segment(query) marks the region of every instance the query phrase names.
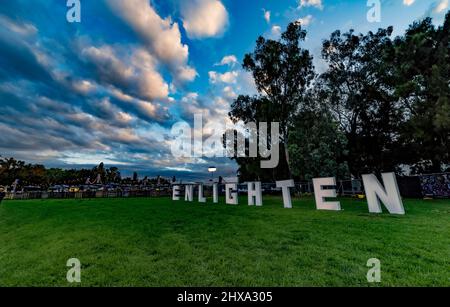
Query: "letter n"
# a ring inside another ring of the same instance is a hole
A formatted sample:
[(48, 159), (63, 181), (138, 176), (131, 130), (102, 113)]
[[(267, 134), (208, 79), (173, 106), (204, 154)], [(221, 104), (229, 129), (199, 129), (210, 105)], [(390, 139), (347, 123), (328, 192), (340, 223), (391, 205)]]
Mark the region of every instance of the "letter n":
[(369, 212), (374, 213), (382, 213), (382, 209), (380, 201), (385, 205), (390, 214), (397, 214), (404, 215), (405, 211), (403, 205), (395, 175), (394, 173), (383, 173), (382, 176), (384, 184), (384, 188), (378, 180), (375, 175), (363, 175), (364, 186), (369, 208)]

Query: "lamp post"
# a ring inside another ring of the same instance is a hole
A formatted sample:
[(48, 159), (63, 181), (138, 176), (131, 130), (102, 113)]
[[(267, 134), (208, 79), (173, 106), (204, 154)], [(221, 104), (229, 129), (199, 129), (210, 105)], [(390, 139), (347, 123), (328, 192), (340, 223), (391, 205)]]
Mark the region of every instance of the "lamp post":
[(217, 170), (217, 168), (213, 166), (212, 166), (208, 168), (208, 172), (211, 173), (211, 182), (213, 182), (214, 174)]

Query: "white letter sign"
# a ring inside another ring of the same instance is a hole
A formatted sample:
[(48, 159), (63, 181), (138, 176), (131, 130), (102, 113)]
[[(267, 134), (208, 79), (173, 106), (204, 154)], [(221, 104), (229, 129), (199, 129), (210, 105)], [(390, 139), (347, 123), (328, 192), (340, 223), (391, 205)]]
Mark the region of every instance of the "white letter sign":
[(382, 208), (379, 200), (385, 205), (388, 210), (390, 214), (397, 214), (404, 215), (405, 212), (400, 194), (397, 183), (396, 178), (394, 173), (383, 173), (382, 177), (384, 184), (385, 189), (378, 180), (375, 175), (363, 175), (364, 186), (369, 208), (369, 212), (374, 213), (382, 213)]
[(218, 203), (219, 201), (219, 197), (218, 184), (214, 184), (213, 187), (213, 203)]
[(249, 182), (248, 185), (248, 205), (250, 206), (254, 206), (254, 205), (258, 206), (262, 206), (262, 197), (261, 182)]
[(199, 184), (198, 189), (198, 202), (201, 203), (206, 203), (206, 198), (204, 196), (204, 188), (203, 184)]
[(277, 181), (276, 184), (277, 188), (282, 188), (283, 200), (284, 204), (284, 208), (292, 208), (292, 203), (291, 199), (290, 188), (296, 187), (295, 186), (294, 180), (287, 180), (285, 181)]
[(233, 205), (238, 205), (238, 201), (237, 184), (233, 183), (234, 184), (226, 184), (225, 190), (226, 194), (226, 204)]
[(179, 195), (180, 190), (180, 186), (176, 185), (177, 186), (173, 186), (173, 198), (172, 196), (173, 201), (177, 201), (180, 200), (180, 193)]
[(194, 186), (192, 185), (186, 185), (185, 188), (185, 201), (192, 202), (193, 202), (194, 194)]
[(319, 178), (317, 179), (313, 179), (314, 189), (316, 202), (316, 206), (318, 210), (323, 210), (340, 211), (341, 209), (340, 202), (327, 202), (325, 198), (336, 198), (337, 196), (336, 189), (323, 189), (324, 186), (336, 186), (336, 178)]

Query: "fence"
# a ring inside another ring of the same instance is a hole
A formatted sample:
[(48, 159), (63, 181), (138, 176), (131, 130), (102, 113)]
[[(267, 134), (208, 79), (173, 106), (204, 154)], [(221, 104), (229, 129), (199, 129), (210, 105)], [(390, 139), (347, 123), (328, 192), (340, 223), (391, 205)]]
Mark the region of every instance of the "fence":
[(103, 198), (124, 198), (147, 197), (163, 197), (170, 196), (172, 192), (170, 187), (166, 187), (164, 188), (144, 190), (120, 191), (122, 190), (108, 191), (90, 191), (68, 192), (47, 192), (43, 191), (23, 192), (7, 192), (4, 199), (7, 200), (17, 200), (40, 199), (80, 199)]
[[(168, 197), (172, 195), (172, 187), (167, 185), (141, 189), (125, 190), (121, 189), (107, 190), (98, 190), (70, 192), (49, 192), (41, 191), (6, 193), (5, 199), (13, 200), (38, 199), (78, 199), (101, 198), (122, 198), (145, 197)], [(445, 173), (441, 174), (436, 174), (404, 177), (398, 176), (397, 178), (400, 194), (405, 198), (421, 198), (425, 197), (440, 198), (450, 198), (450, 173)], [(339, 196), (350, 196), (365, 195), (364, 186), (362, 180), (346, 180), (342, 181), (338, 181), (336, 188)], [(295, 184), (294, 193), (298, 195), (314, 194), (313, 182), (299, 182)], [(264, 194), (280, 194), (280, 189), (276, 188), (276, 183), (262, 183), (262, 190)], [(206, 184), (204, 190), (205, 196), (212, 196), (212, 189), (211, 185)], [(247, 193), (247, 184), (238, 184), (238, 191), (243, 194)], [(224, 195), (225, 191), (225, 185), (221, 184), (219, 188), (220, 195)]]
[[(400, 193), (405, 198), (421, 198), (425, 197), (438, 198), (450, 198), (450, 173), (444, 173), (440, 174), (435, 174), (415, 176), (397, 176), (397, 181)], [(346, 181), (337, 181), (337, 189), (338, 195), (345, 196), (365, 195), (364, 186), (362, 180), (346, 180)], [(313, 193), (314, 189), (312, 183), (299, 183), (297, 189), (302, 193)]]
[(442, 198), (450, 198), (450, 173), (445, 173), (443, 174), (438, 174), (426, 175), (420, 176), (420, 183), (422, 192), (425, 197)]

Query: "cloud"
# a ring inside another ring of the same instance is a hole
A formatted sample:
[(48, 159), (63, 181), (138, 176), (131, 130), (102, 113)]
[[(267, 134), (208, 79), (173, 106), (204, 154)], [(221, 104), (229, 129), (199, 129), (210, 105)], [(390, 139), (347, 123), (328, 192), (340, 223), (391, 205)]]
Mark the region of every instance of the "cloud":
[(87, 80), (76, 80), (71, 84), (73, 88), (73, 90), (79, 93), (86, 95), (95, 90), (95, 86), (91, 81)]
[[(144, 48), (134, 44), (117, 44), (113, 45), (92, 43), (92, 38), (85, 36), (81, 39), (77, 36), (72, 37), (72, 43), (67, 44), (64, 36), (49, 38), (46, 28), (42, 28), (27, 21), (0, 18), (0, 45), (0, 113), (0, 153), (33, 162), (44, 163), (49, 166), (60, 166), (65, 163), (64, 157), (76, 153), (92, 157), (92, 161), (101, 162), (94, 157), (102, 157), (101, 152), (114, 151), (124, 164), (127, 157), (132, 156), (134, 151), (145, 152), (151, 156), (157, 152), (167, 152), (163, 145), (151, 140), (151, 132), (145, 137), (137, 132), (151, 123), (164, 122), (170, 119), (167, 107), (152, 99), (166, 99), (168, 86), (157, 70), (158, 61)], [(117, 93), (121, 93), (120, 99), (127, 97), (127, 101), (119, 99)]]
[(182, 1), (181, 8), (181, 14), (183, 21), (183, 25), (186, 30), (189, 37), (195, 39), (207, 38), (219, 36), (224, 33), (228, 25), (228, 13), (221, 1), (215, 0), (192, 0), (188, 1)]
[[(34, 35), (37, 31), (35, 27), (29, 24), (25, 25), (15, 22), (2, 16), (0, 20), (0, 77), (9, 78), (12, 76), (20, 76), (23, 78), (37, 80), (52, 80), (53, 78), (49, 73), (45, 57), (39, 52)], [(26, 29), (34, 29), (32, 30), (24, 30)]]
[(221, 61), (220, 62), (215, 64), (215, 66), (224, 66), (226, 65), (233, 66), (239, 63), (236, 56), (234, 55), (229, 55), (224, 57), (223, 57)]
[(442, 0), (438, 2), (433, 11), (434, 13), (439, 14), (445, 11), (449, 8), (449, 0)]
[(136, 119), (132, 115), (128, 113), (123, 111), (111, 102), (110, 97), (105, 97), (101, 99), (96, 99), (89, 102), (89, 106), (91, 107), (90, 113), (96, 115), (97, 117), (108, 121), (112, 124), (118, 127), (128, 127)]
[[(138, 87), (138, 91), (142, 97), (152, 100), (155, 99), (162, 99), (167, 98), (169, 92), (169, 88), (168, 84), (164, 81), (163, 77), (158, 73), (156, 69), (157, 63), (153, 56), (144, 49), (138, 48), (133, 52), (132, 59), (132, 66), (138, 78), (136, 82)], [(183, 79), (190, 79), (192, 76), (185, 77), (186, 70), (181, 72)]]
[(415, 3), (415, 0), (403, 0), (403, 4), (407, 6), (410, 6)]
[(314, 7), (320, 9), (321, 11), (324, 7), (322, 3), (322, 0), (299, 0), (299, 8), (306, 7)]
[(314, 19), (312, 15), (308, 15), (304, 17), (298, 19), (297, 22), (299, 22), (302, 26), (306, 27), (310, 25), (313, 21), (313, 19)]
[(156, 61), (146, 50), (138, 48), (133, 50), (131, 58), (123, 60), (117, 56), (119, 52), (109, 45), (105, 45), (100, 47), (95, 47), (91, 46), (81, 49), (81, 56), (87, 61), (94, 66), (98, 79), (105, 84), (110, 84), (143, 99), (148, 99), (150, 100), (167, 98), (169, 91), (169, 87), (162, 77), (155, 69)]
[(264, 14), (264, 18), (267, 23), (270, 24), (271, 20), (271, 11), (266, 11), (268, 10), (263, 9)]
[(38, 30), (37, 29), (34, 25), (29, 23), (23, 22), (14, 21), (6, 16), (2, 15), (0, 15), (0, 27), (5, 28), (7, 28), (11, 31), (21, 36), (31, 36), (37, 34)]
[(424, 17), (432, 17), (436, 19), (434, 20), (439, 20), (446, 11), (448, 10), (449, 6), (450, 0), (439, 0), (431, 3), (424, 15)]
[(282, 29), (281, 27), (277, 25), (273, 25), (270, 30), (266, 35), (269, 39), (277, 40), (280, 39), (282, 31)]
[(238, 75), (238, 71), (232, 71), (223, 73), (219, 73), (215, 71), (210, 71), (209, 74), (209, 79), (210, 83), (214, 84), (219, 83), (224, 83), (229, 84), (236, 83)]
[(230, 86), (226, 86), (223, 90), (224, 97), (230, 99), (236, 99), (238, 95), (234, 92), (234, 89)]
[[(25, 101), (29, 106), (29, 110), (23, 107), (18, 110), (8, 109), (0, 105), (0, 129), (4, 132), (0, 136), (0, 152), (30, 161), (42, 161), (50, 165), (70, 162), (64, 158), (77, 154), (92, 157), (83, 161), (79, 159), (83, 164), (95, 164), (101, 162), (102, 152), (114, 153), (117, 158), (113, 164), (129, 164), (127, 160), (136, 151), (148, 153), (150, 157), (159, 151), (169, 155), (168, 151), (162, 144), (155, 142), (151, 128), (146, 129), (147, 133), (139, 133), (149, 125), (149, 124), (120, 109), (108, 98), (89, 100), (82, 108), (66, 102), (53, 100), (46, 97), (39, 97), (26, 101), (26, 94), (21, 93), (21, 101)], [(8, 89), (4, 84), (0, 91), (0, 98)], [(49, 156), (41, 156), (44, 151)], [(158, 110), (156, 106), (151, 112)], [(57, 152), (52, 149), (57, 148)]]
[(131, 111), (141, 118), (141, 119), (146, 121), (162, 123), (166, 121), (170, 120), (170, 116), (169, 111), (167, 107), (160, 104), (140, 99), (129, 95), (115, 88), (111, 88), (109, 93), (114, 100), (114, 103), (118, 105), (120, 108)]
[[(181, 116), (186, 122), (191, 123), (195, 114), (203, 114), (203, 134), (205, 139), (211, 136), (222, 136), (225, 131), (226, 124), (232, 124), (228, 115), (232, 102), (236, 99), (238, 95), (255, 95), (257, 92), (255, 83), (251, 74), (241, 68), (236, 68), (232, 66), (225, 66), (226, 70), (221, 72), (213, 71), (209, 72), (210, 80), (210, 85), (206, 94), (201, 95), (195, 92), (186, 94), (179, 102), (179, 107)], [(223, 149), (222, 147), (213, 149), (208, 153), (209, 157)], [(232, 164), (227, 167), (233, 169)], [(205, 158), (207, 162), (211, 160)], [(223, 160), (219, 162), (223, 165)], [(216, 161), (210, 164), (216, 164)]]
[(126, 22), (142, 41), (151, 54), (157, 58), (157, 60), (167, 65), (173, 77), (179, 82), (193, 81), (197, 74), (194, 68), (188, 65), (189, 47), (181, 42), (181, 35), (178, 24), (172, 21), (170, 17), (163, 19), (159, 16), (150, 4), (148, 0), (105, 0), (115, 14), (121, 18), (125, 22)]
[[(102, 20), (97, 27), (91, 28), (67, 23), (64, 18), (57, 19), (47, 18), (55, 7), (56, 0), (50, 0), (36, 6), (27, 1), (8, 2), (0, 8), (0, 124), (0, 153), (34, 163), (42, 163), (50, 167), (89, 167), (102, 161), (111, 165), (118, 165), (125, 174), (131, 169), (138, 170), (140, 174), (174, 174), (173, 169), (194, 170), (190, 176), (197, 176), (198, 162), (208, 165), (210, 160), (178, 161), (172, 157), (168, 143), (170, 128), (174, 122), (189, 113), (199, 111), (210, 117), (205, 122), (205, 133), (209, 134), (218, 123), (228, 119), (227, 113), (231, 102), (246, 84), (241, 70), (237, 69), (237, 58), (233, 55), (226, 55), (215, 68), (215, 83), (210, 83), (211, 91), (201, 95), (186, 94), (187, 88), (184, 83), (196, 79), (197, 73), (189, 62), (189, 47), (183, 43), (179, 25), (169, 17), (162, 17), (157, 13), (152, 1), (144, 0), (132, 0), (128, 1), (108, 0), (87, 2), (82, 6), (85, 12)], [(234, 162), (227, 159), (221, 159), (222, 170), (231, 174), (235, 172)], [(57, 6), (58, 13), (67, 9), (63, 6)]]

